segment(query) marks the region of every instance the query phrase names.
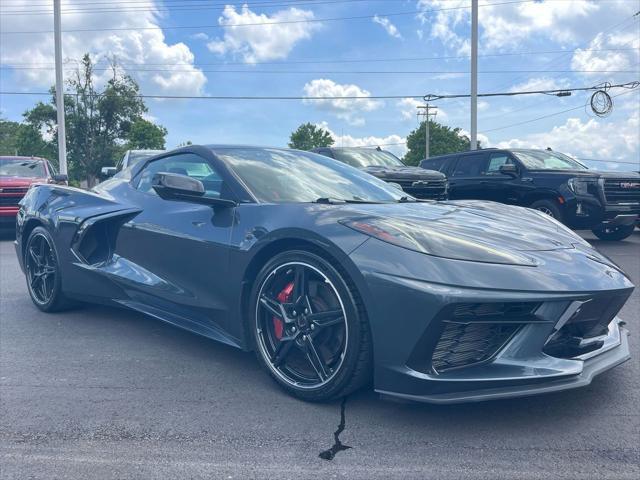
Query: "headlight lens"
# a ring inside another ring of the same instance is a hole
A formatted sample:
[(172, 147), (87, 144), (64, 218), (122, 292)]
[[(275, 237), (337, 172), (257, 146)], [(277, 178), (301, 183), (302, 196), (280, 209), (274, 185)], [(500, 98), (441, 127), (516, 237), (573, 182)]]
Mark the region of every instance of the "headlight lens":
[(535, 266), (537, 262), (532, 258), (519, 252), (500, 249), (485, 243), (460, 236), (441, 228), (434, 229), (400, 219), (392, 219), (376, 217), (362, 217), (357, 219), (339, 221), (343, 225), (380, 240), (403, 248), (434, 256), (452, 259), (488, 263), (530, 266)]
[(571, 191), (577, 195), (590, 195), (595, 194), (594, 189), (597, 184), (597, 179), (583, 178), (572, 178), (568, 180), (568, 186)]

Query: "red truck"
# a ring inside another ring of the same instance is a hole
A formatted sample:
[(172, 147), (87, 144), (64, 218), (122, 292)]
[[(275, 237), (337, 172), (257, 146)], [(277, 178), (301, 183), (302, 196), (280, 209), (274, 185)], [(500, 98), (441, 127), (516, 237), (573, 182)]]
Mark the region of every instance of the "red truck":
[(18, 204), (32, 184), (39, 183), (54, 183), (67, 184), (67, 176), (56, 173), (48, 160), (37, 157), (7, 156), (0, 156), (0, 228), (15, 228), (15, 219), (19, 208)]

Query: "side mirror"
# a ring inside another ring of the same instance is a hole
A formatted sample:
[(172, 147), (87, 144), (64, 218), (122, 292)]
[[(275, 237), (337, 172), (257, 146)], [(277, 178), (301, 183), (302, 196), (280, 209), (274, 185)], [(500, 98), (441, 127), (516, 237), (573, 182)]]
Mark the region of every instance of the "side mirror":
[(516, 165), (512, 164), (505, 164), (500, 166), (499, 170), (501, 174), (507, 175), (512, 177), (516, 177), (517, 175), (517, 169)]
[(117, 172), (117, 168), (115, 167), (102, 167), (101, 170), (101, 176), (104, 178), (108, 178), (114, 176)]
[(166, 200), (178, 200), (210, 205), (224, 207), (231, 207), (236, 205), (235, 201), (209, 197), (205, 197), (205, 188), (201, 181), (188, 176), (174, 173), (160, 172), (155, 174), (152, 179), (152, 187), (159, 197)]
[(59, 184), (66, 185), (68, 184), (68, 175), (64, 174), (56, 174), (52, 176), (52, 179), (55, 184)]

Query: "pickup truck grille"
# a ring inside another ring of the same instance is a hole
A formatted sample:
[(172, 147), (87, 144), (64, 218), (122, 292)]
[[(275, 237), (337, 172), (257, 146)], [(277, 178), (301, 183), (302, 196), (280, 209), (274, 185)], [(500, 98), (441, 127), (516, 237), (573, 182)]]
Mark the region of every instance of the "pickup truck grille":
[(388, 181), (399, 184), (404, 191), (417, 198), (424, 199), (442, 199), (446, 194), (446, 180), (401, 180), (389, 179)]
[(24, 195), (16, 195), (8, 196), (0, 195), (0, 206), (18, 206), (19, 201), (21, 200)]
[(640, 204), (640, 179), (634, 178), (618, 178), (614, 179), (605, 179), (604, 184), (604, 194), (607, 204)]

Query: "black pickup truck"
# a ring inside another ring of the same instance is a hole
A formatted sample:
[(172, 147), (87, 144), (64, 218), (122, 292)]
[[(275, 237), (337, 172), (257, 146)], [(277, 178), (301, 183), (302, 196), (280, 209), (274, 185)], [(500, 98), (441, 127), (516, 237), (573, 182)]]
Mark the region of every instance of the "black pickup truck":
[(405, 165), (400, 159), (391, 153), (380, 148), (362, 147), (326, 147), (317, 148), (312, 151), (337, 160), (363, 170), (387, 182), (396, 184), (413, 197), (423, 199), (443, 200), (447, 199), (447, 178), (443, 173), (436, 171), (429, 171), (419, 167)]
[(589, 169), (581, 163), (563, 154), (548, 150), (518, 149), (484, 149), (430, 158), (421, 162), (420, 167), (444, 172), (449, 177), (449, 195), (451, 199), (475, 199), (488, 200), (533, 208), (552, 216), (572, 229), (590, 229), (602, 240), (623, 240), (632, 234), (640, 211), (640, 174), (633, 172), (602, 172)]

